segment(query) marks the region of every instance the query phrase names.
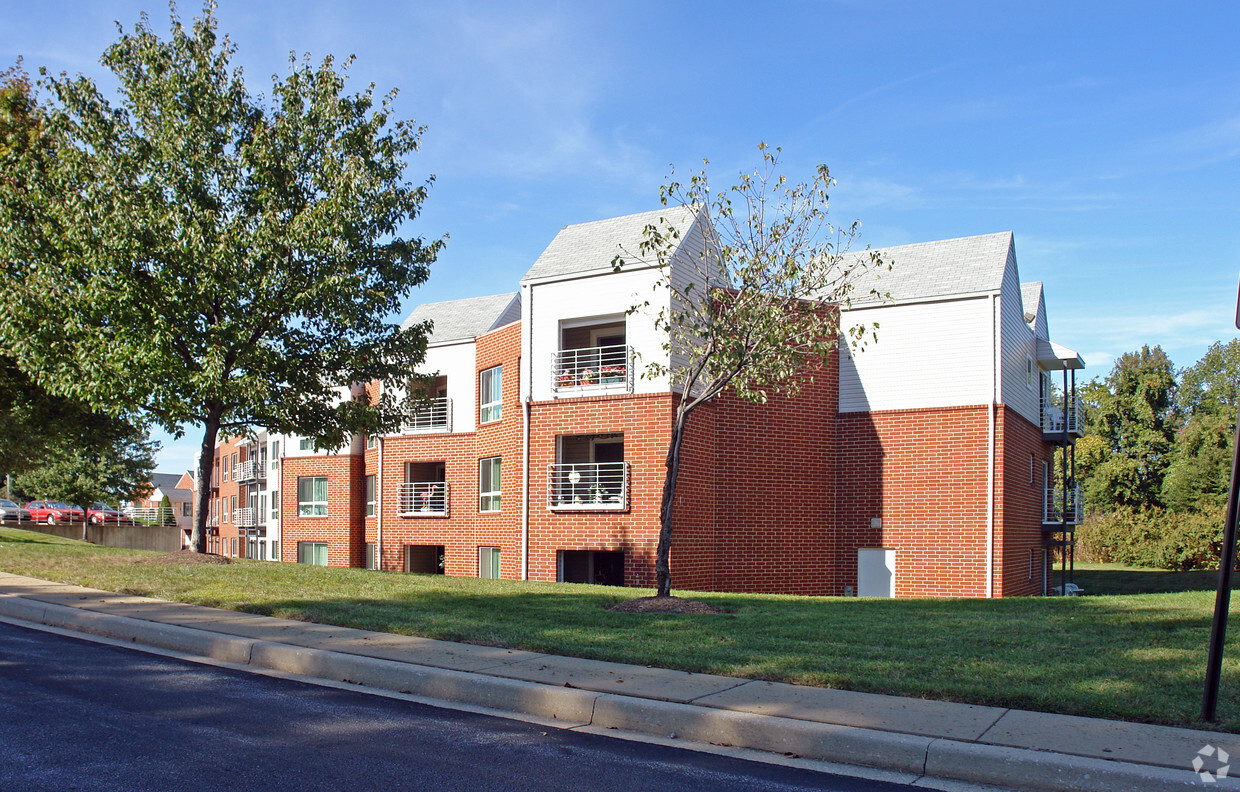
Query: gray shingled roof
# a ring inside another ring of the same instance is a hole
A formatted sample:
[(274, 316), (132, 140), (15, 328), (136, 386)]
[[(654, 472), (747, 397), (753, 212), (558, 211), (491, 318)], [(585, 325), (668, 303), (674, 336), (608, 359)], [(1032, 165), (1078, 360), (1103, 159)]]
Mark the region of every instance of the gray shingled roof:
[(1026, 322), (1031, 322), (1036, 318), (1039, 304), (1042, 298), (1042, 293), (1043, 285), (1041, 281), (1021, 283), (1021, 293), (1024, 317)]
[(690, 208), (677, 206), (636, 214), (579, 224), (564, 226), (524, 276), (523, 281), (597, 271), (611, 271), (613, 258), (618, 254), (630, 261), (640, 256), (639, 247), (643, 239), (643, 231), (647, 225), (654, 224), (662, 217), (679, 229), (683, 237), (693, 222), (694, 213)]
[(466, 339), (473, 339), (497, 327), (520, 318), (519, 309), (519, 295), (516, 291), (502, 294), (425, 304), (416, 307), (402, 324), (402, 328), (430, 319), (434, 325), (428, 341), (433, 344)]
[(870, 288), (889, 293), (893, 301), (899, 301), (996, 291), (1000, 290), (1009, 254), (1013, 248), (1013, 237), (1011, 231), (991, 234), (891, 247), (879, 250), (884, 262), (892, 265), (891, 271), (882, 270), (876, 279), (866, 275), (858, 280), (854, 305), (873, 301), (867, 296)]
[(153, 488), (159, 489), (172, 500), (189, 500), (192, 496), (192, 491), (187, 489), (178, 489), (176, 485), (180, 480), (183, 474), (175, 473), (151, 473), (150, 482)]

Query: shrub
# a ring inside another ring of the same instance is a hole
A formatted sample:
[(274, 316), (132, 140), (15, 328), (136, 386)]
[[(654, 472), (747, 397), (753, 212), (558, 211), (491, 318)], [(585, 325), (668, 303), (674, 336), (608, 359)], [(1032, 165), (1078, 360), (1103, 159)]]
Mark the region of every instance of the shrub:
[(1176, 512), (1160, 508), (1135, 509), (1121, 508), (1112, 511), (1093, 514), (1077, 530), (1077, 557), (1085, 561), (1108, 562), (1181, 571), (1217, 569), (1221, 548), (1224, 511), (1221, 507), (1195, 512)]

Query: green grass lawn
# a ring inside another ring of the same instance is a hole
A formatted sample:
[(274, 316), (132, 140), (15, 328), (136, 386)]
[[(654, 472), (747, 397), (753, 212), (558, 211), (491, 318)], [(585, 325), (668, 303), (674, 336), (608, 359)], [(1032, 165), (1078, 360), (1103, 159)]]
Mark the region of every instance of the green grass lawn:
[[(1203, 728), (1197, 718), (1214, 595), (1204, 573), (1179, 574), (1080, 564), (1076, 578), (1088, 596), (1068, 598), (881, 600), (703, 593), (691, 595), (727, 611), (718, 615), (662, 615), (615, 613), (607, 606), (651, 591), (583, 585), (484, 580), (244, 561), (228, 565), (134, 564), (147, 553), (108, 548), (0, 527), (0, 567), (2, 571), (99, 588), (262, 614), (375, 630), (624, 662), (803, 684)], [(1240, 624), (1229, 633), (1217, 727), (1240, 733)]]

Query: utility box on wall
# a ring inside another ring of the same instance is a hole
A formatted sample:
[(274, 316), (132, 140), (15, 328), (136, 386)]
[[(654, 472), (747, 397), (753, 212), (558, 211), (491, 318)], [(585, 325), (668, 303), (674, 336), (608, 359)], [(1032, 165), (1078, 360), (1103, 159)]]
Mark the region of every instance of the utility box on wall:
[(895, 548), (858, 548), (858, 576), (857, 597), (878, 597), (891, 598), (895, 596)]

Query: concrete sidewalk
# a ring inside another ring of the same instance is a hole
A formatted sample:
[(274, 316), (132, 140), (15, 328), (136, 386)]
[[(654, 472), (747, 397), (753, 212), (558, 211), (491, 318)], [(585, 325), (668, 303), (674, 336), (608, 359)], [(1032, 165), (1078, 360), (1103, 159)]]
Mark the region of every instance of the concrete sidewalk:
[[(1191, 766), (1206, 745), (1240, 758), (1240, 735), (807, 687), (572, 658), (305, 623), (106, 592), (0, 573), (0, 616), (187, 654), (215, 661), (334, 682), (343, 682), (542, 719), (560, 727), (637, 733), (680, 742), (719, 745), (892, 772), (892, 780), (933, 785), (955, 781), (1026, 790), (1109, 790), (1240, 789), (1240, 774), (1207, 782)], [(1221, 771), (1217, 753), (1202, 756), (1202, 771)]]

